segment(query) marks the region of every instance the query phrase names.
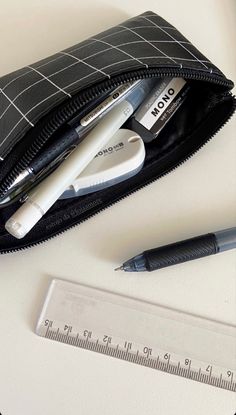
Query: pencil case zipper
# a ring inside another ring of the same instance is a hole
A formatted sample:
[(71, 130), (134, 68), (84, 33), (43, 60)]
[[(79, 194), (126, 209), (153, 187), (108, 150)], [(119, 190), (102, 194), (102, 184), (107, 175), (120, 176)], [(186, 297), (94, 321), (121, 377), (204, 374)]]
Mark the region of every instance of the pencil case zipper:
[[(68, 121), (75, 116), (78, 111), (85, 105), (102, 93), (106, 92), (110, 89), (120, 85), (121, 83), (152, 77), (181, 77), (191, 80), (210, 82), (224, 87), (228, 89), (232, 88), (232, 83), (215, 75), (199, 74), (190, 70), (177, 71), (173, 70), (147, 69), (149, 70), (134, 71), (128, 74), (123, 74), (118, 76), (112, 80), (105, 81), (98, 85), (93, 87), (87, 91), (79, 93), (69, 102), (56, 112), (54, 116), (50, 121), (42, 130), (41, 137), (37, 139), (29, 149), (19, 164), (17, 164), (8, 179), (8, 184), (12, 182), (20, 171), (28, 166), (32, 160), (55, 132)], [(201, 142), (197, 148), (196, 148), (185, 157), (173, 166), (168, 167), (165, 171), (161, 172), (161, 162), (159, 166), (160, 173), (154, 178), (148, 178), (141, 183), (137, 183), (136, 187), (114, 200), (109, 202), (104, 206), (98, 207), (98, 204), (94, 203), (95, 213), (91, 212), (84, 218), (68, 226), (66, 226), (49, 236), (46, 236), (34, 242), (19, 243), (19, 246), (15, 245), (13, 248), (0, 249), (0, 254), (15, 252), (38, 245), (55, 237), (76, 226), (109, 207), (150, 184), (172, 171), (189, 159), (217, 133), (226, 123), (234, 113), (236, 105), (235, 99), (231, 112), (226, 115), (225, 120), (221, 120), (215, 130)], [(222, 102), (222, 98), (226, 100), (230, 97), (232, 98), (232, 94), (228, 91), (220, 93), (220, 98), (214, 97), (213, 100), (214, 105), (217, 105), (217, 101)], [(73, 204), (76, 205), (77, 200), (72, 200), (71, 203), (66, 205), (66, 209), (61, 212), (62, 215), (66, 215), (66, 210), (69, 209), (73, 210)], [(1, 190), (4, 194), (4, 188), (2, 185)], [(59, 209), (54, 214), (58, 215)], [(6, 231), (5, 236), (9, 236)], [(1, 239), (5, 235), (0, 235)], [(153, 169), (151, 165), (150, 172)]]
[[(79, 112), (83, 106), (87, 104), (101, 94), (124, 83), (141, 79), (155, 77), (182, 77), (188, 80), (193, 80), (213, 83), (224, 87), (230, 90), (233, 86), (232, 82), (214, 74), (209, 75), (204, 73), (197, 73), (193, 70), (187, 69), (182, 70), (153, 68), (154, 69), (144, 69), (131, 72), (127, 74), (122, 74), (110, 80), (103, 81), (100, 85), (95, 85), (85, 92), (81, 92), (71, 99), (68, 103), (64, 103), (63, 107), (59, 109), (42, 129), (39, 136), (37, 137), (29, 147), (23, 156), (16, 164), (0, 185), (0, 198), (2, 198), (19, 174), (28, 167), (34, 158), (57, 130), (65, 124)], [(224, 95), (230, 95), (227, 91)]]
[(32, 247), (37, 246), (54, 238), (64, 233), (68, 230), (74, 228), (82, 223), (86, 222), (89, 219), (95, 216), (105, 210), (129, 196), (155, 182), (174, 170), (183, 164), (188, 160), (202, 148), (206, 143), (210, 141), (225, 124), (229, 121), (233, 114), (235, 110), (234, 109), (225, 122), (196, 150), (194, 151), (187, 157), (179, 163), (172, 168), (171, 168), (164, 173), (159, 175), (159, 177), (154, 179), (149, 180), (144, 184), (142, 184), (135, 189), (136, 190), (129, 191), (126, 195), (121, 197), (114, 201), (106, 205), (106, 207), (100, 208), (94, 213), (90, 214), (86, 219), (83, 219), (76, 223), (62, 229), (51, 236), (43, 238), (39, 241), (27, 244), (24, 246), (17, 247), (9, 249), (0, 249), (0, 255), (21, 251)]
[(4, 224), (19, 206), (19, 202), (0, 208), (0, 252), (4, 253), (16, 251), (36, 245), (53, 237), (78, 224), (173, 170), (188, 159), (211, 138), (227, 121), (236, 109), (235, 100), (230, 91), (234, 85), (218, 68), (197, 50), (177, 29), (155, 13), (148, 11), (108, 30), (41, 61), (0, 78), (0, 126), (1, 132), (0, 143), (1, 147), (0, 162), (0, 199), (4, 196), (11, 185), (22, 171), (26, 169), (41, 150), (45, 149), (53, 142), (61, 128), (80, 114), (97, 98), (124, 83), (150, 77), (163, 78), (182, 77), (190, 84), (190, 94), (181, 107), (163, 129), (157, 139), (146, 145), (146, 157), (144, 165), (139, 173), (123, 182), (102, 190), (81, 197), (57, 201), (25, 238), (18, 240), (6, 232)]

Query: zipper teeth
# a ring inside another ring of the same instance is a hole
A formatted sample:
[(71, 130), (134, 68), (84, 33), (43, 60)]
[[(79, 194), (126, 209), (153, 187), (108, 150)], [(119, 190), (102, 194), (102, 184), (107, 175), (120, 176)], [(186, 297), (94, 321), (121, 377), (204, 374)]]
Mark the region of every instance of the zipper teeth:
[(220, 127), (216, 128), (210, 137), (202, 144), (185, 158), (180, 162), (173, 167), (161, 174), (156, 178), (150, 179), (144, 184), (139, 186), (135, 189), (129, 192), (125, 195), (118, 198), (115, 201), (108, 204), (103, 208), (101, 208), (94, 213), (89, 215), (86, 219), (82, 219), (77, 223), (67, 227), (64, 229), (55, 233), (55, 234), (40, 241), (32, 243), (22, 247), (5, 250), (0, 251), (0, 254), (4, 254), (16, 252), (28, 249), (29, 248), (40, 245), (43, 243), (55, 238), (56, 237), (65, 233), (67, 230), (72, 229), (81, 224), (105, 210), (109, 208), (113, 205), (121, 201), (127, 197), (135, 193), (153, 183), (165, 176), (169, 173), (175, 170), (182, 165), (187, 161), (202, 148), (226, 125), (228, 123), (236, 109), (236, 98), (234, 104), (230, 113), (227, 119)]
[(225, 78), (216, 74), (196, 73), (195, 71), (188, 69), (184, 69), (176, 71), (175, 69), (162, 69), (153, 68), (144, 70), (134, 71), (127, 74), (122, 74), (110, 80), (103, 81), (101, 84), (97, 85), (82, 93), (80, 93), (67, 103), (64, 107), (59, 109), (52, 119), (45, 125), (35, 141), (32, 144), (21, 159), (21, 160), (16, 163), (12, 170), (2, 182), (0, 186), (0, 197), (3, 197), (18, 175), (29, 166), (29, 164), (55, 132), (81, 109), (86, 104), (100, 94), (105, 92), (111, 88), (116, 87), (125, 82), (128, 82), (144, 78), (159, 77), (168, 77), (173, 76), (184, 77), (189, 79), (207, 81), (219, 85), (224, 86), (229, 89), (233, 87), (233, 83)]

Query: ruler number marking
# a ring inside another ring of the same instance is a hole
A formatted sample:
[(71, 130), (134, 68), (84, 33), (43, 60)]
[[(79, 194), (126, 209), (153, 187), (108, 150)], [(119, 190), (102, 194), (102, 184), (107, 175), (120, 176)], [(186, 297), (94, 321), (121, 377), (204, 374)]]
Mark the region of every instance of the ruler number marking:
[(90, 331), (86, 329), (85, 331), (84, 329), (83, 336), (86, 337), (88, 339), (92, 337), (92, 331)]
[(127, 353), (130, 349), (131, 351), (132, 346), (132, 342), (125, 341), (124, 346), (124, 347), (127, 351)]
[(111, 344), (112, 338), (111, 336), (105, 335), (103, 337), (103, 342), (107, 344), (107, 345), (110, 344)]
[(64, 324), (61, 329), (53, 327), (54, 321), (47, 319), (42, 322), (42, 324), (45, 328), (44, 337), (49, 339), (68, 344), (78, 347), (95, 351), (109, 356), (116, 357), (123, 360), (156, 369), (183, 377), (191, 379), (229, 390), (234, 391), (236, 390), (236, 384), (234, 381), (234, 373), (231, 369), (226, 371), (223, 379), (223, 373), (218, 376), (212, 374), (213, 370), (213, 366), (209, 364), (205, 368), (205, 373), (202, 373), (200, 366), (199, 370), (190, 368), (192, 362), (190, 358), (185, 358), (182, 364), (178, 360), (178, 364), (173, 362), (170, 363), (171, 355), (169, 352), (164, 353), (161, 360), (159, 355), (157, 356), (153, 356), (153, 349), (149, 346), (145, 346), (140, 350), (136, 350), (132, 351), (133, 343), (130, 341), (125, 340), (122, 347), (119, 343), (112, 345), (112, 336), (105, 334), (99, 339), (92, 339), (92, 331), (88, 329), (72, 334), (73, 330), (72, 326), (68, 324)]
[(152, 348), (150, 348), (146, 346), (143, 348), (143, 352), (146, 358), (149, 358), (152, 354)]

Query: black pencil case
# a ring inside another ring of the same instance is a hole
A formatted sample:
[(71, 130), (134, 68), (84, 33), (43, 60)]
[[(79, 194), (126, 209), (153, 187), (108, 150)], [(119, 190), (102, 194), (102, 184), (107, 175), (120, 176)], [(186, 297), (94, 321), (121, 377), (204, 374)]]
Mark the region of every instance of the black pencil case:
[(154, 13), (149, 11), (142, 14), (52, 56), (0, 78), (0, 197), (2, 197), (15, 179), (53, 138), (59, 129), (65, 125), (98, 96), (127, 81), (151, 77), (182, 77), (191, 84), (191, 93), (180, 108), (161, 132), (157, 139), (146, 145), (146, 157), (144, 166), (137, 175), (111, 187), (88, 195), (70, 199), (58, 200), (38, 223), (23, 239), (19, 240), (8, 234), (3, 225), (19, 206), (19, 201), (0, 209), (0, 252), (5, 253), (28, 247), (46, 240), (80, 223), (110, 205), (169, 172), (185, 161), (209, 140), (223, 126), (233, 113), (236, 107), (235, 100), (230, 91), (233, 87), (233, 82), (227, 79), (224, 74), (194, 47), (176, 28)]

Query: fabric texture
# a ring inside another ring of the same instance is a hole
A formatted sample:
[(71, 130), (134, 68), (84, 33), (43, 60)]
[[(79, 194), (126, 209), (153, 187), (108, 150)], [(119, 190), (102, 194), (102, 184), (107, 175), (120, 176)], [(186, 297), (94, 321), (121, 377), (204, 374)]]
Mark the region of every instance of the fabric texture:
[(88, 86), (113, 77), (118, 74), (135, 70), (159, 67), (160, 68), (193, 69), (199, 72), (214, 74), (224, 77), (220, 70), (215, 66), (192, 45), (176, 28), (154, 13), (147, 12), (139, 16), (130, 19), (121, 24), (116, 26), (52, 56), (0, 78), (0, 158), (4, 159), (8, 147), (13, 146), (30, 128), (34, 126), (41, 117), (53, 108)]

